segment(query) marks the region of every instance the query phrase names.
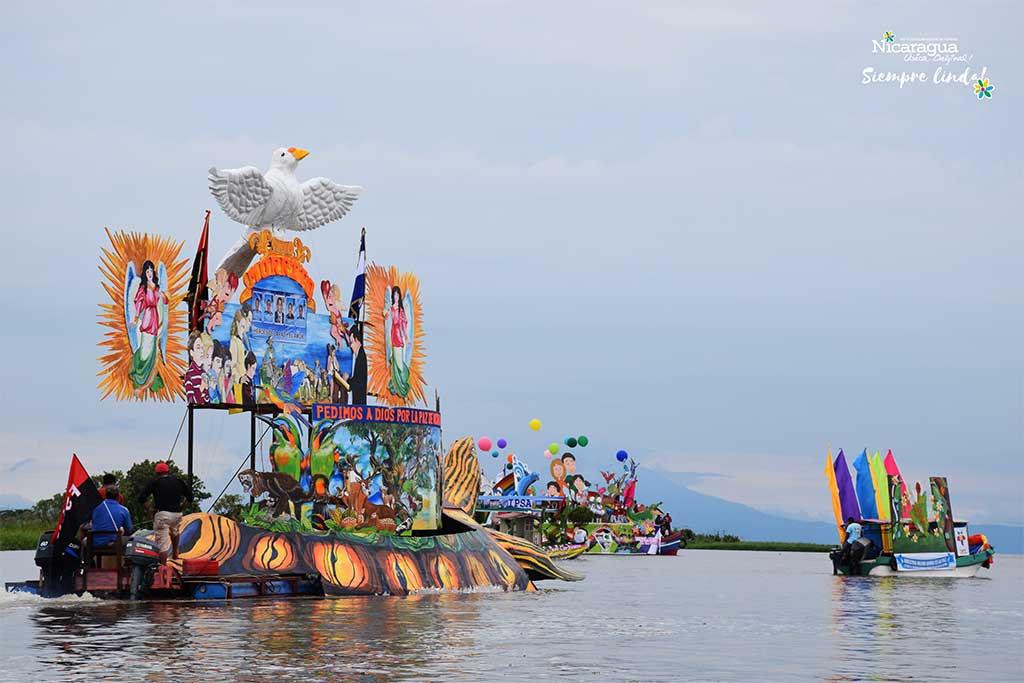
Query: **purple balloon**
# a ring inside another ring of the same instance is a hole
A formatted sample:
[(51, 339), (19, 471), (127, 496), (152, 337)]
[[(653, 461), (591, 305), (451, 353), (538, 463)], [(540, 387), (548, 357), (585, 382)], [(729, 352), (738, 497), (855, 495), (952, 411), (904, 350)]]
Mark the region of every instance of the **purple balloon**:
[(507, 441), (503, 438), (499, 438), (497, 441), (497, 445), (499, 449), (504, 449), (507, 445)]

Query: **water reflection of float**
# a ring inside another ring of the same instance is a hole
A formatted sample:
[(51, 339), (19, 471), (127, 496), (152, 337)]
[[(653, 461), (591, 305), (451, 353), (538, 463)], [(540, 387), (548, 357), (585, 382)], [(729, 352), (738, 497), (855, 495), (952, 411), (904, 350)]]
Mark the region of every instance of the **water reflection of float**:
[[(181, 522), (180, 558), (162, 561), (146, 532), (139, 532), (111, 563), (71, 553), (62, 528), (40, 541), (41, 582), (22, 582), (17, 588), (50, 593), (93, 591), (113, 596), (219, 598), (253, 594), (402, 595), (426, 589), (461, 590), (495, 586), (507, 590), (532, 590), (535, 579), (581, 579), (557, 567), (539, 547), (482, 526), (473, 519), (481, 476), (472, 439), (459, 439), (443, 454), (439, 398), (431, 411), (412, 407), (427, 404), (423, 320), (418, 279), (412, 274), (367, 263), (363, 232), (350, 304), (343, 309), (338, 283), (321, 279), (318, 288), (306, 268), (312, 254), (298, 237), (286, 238), (286, 230), (310, 230), (345, 216), (360, 190), (319, 178), (299, 184), (293, 173), (305, 150), (277, 149), (266, 175), (251, 167), (210, 173), (210, 189), (226, 213), (247, 229), (212, 275), (208, 276), (209, 211), (189, 277), (186, 261), (178, 259), (183, 243), (138, 233), (110, 233), (101, 268), (110, 302), (103, 305), (102, 323), (106, 328), (100, 387), (106, 396), (127, 400), (187, 400), (187, 478), (194, 476), (194, 422), (198, 415), (249, 415), (248, 469), (238, 475), (250, 495), (250, 507), (239, 521), (207, 513), (188, 515)], [(99, 500), (82, 495), (70, 480), (66, 502), (71, 517), (86, 517)], [(274, 434), (266, 473), (257, 469), (257, 427), (262, 420)]]

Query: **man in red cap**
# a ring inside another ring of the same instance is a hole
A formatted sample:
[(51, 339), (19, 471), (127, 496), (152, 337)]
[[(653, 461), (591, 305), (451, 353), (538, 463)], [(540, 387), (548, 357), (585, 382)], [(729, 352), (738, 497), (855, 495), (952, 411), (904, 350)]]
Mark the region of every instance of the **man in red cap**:
[(170, 475), (170, 468), (166, 462), (158, 462), (155, 467), (156, 477), (147, 484), (138, 496), (138, 501), (144, 504), (151, 494), (153, 496), (156, 509), (154, 520), (154, 528), (160, 550), (165, 554), (172, 549), (172, 557), (177, 559), (178, 553), (179, 525), (182, 516), (181, 512), (184, 498), (191, 504), (194, 500), (191, 488), (179, 477)]

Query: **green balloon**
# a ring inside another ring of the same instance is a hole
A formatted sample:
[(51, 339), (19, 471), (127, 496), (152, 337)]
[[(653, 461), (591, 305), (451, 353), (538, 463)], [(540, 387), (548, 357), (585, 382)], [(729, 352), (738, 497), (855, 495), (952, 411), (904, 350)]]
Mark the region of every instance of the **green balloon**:
[(585, 436), (579, 436), (577, 440), (579, 446), (581, 447), (585, 447), (589, 444), (589, 439)]
[(573, 437), (569, 437), (565, 439), (565, 445), (569, 447), (569, 448), (573, 448), (576, 447), (577, 443), (578, 443), (576, 438)]
[(560, 450), (560, 446), (556, 443), (552, 442), (548, 447), (548, 451), (553, 455), (557, 454)]

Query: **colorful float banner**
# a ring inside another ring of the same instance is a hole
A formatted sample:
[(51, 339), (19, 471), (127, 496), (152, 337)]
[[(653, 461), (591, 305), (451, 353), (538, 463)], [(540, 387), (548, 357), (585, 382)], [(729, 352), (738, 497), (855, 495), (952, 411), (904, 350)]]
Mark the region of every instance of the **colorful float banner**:
[(425, 355), (423, 317), (418, 278), (412, 274), (400, 272), (393, 266), (387, 268), (374, 264), (367, 268), (365, 278), (365, 306), (366, 340), (369, 382), (368, 389), (382, 403), (390, 405), (409, 405), (425, 401), (425, 379), (423, 373)]
[(876, 503), (878, 518), (888, 520), (890, 516), (889, 490), (885, 466), (879, 451), (876, 452), (870, 461), (871, 475), (876, 496)]
[(950, 501), (947, 481), (945, 477), (930, 477), (929, 480), (932, 494), (931, 499), (932, 513), (935, 520), (937, 535), (941, 535), (948, 551), (955, 552), (957, 546), (954, 531), (954, 519)]
[(853, 464), (856, 474), (856, 482), (855, 487), (862, 519), (877, 519), (879, 515), (877, 507), (877, 497), (875, 492), (868, 454), (866, 448), (855, 460)]
[(967, 526), (959, 526), (954, 529), (956, 548), (956, 554), (961, 557), (970, 555), (969, 540), (969, 534)]
[[(928, 492), (923, 490), (920, 484), (915, 484), (916, 500), (911, 501), (910, 494), (906, 490), (901, 477), (897, 475), (888, 475), (888, 482), (890, 497), (890, 513), (894, 520), (899, 519), (901, 509), (907, 509), (910, 516), (892, 523), (893, 552), (899, 554), (938, 553), (954, 551), (955, 545), (952, 536), (952, 520), (944, 512), (947, 508), (948, 502), (940, 502), (938, 507), (933, 505), (933, 511), (936, 515), (936, 522), (929, 522)], [(946, 529), (948, 519), (949, 536), (947, 541)]]
[(944, 553), (896, 553), (895, 557), (898, 571), (931, 571), (956, 568), (956, 562), (954, 554), (950, 552)]
[(553, 497), (525, 496), (479, 496), (477, 501), (476, 510), (483, 512), (509, 511), (544, 512), (561, 510), (565, 504), (565, 499), (559, 496)]
[(108, 329), (99, 345), (108, 351), (98, 359), (101, 365), (99, 386), (103, 398), (113, 395), (118, 400), (152, 400), (173, 401), (183, 395), (184, 353), (182, 342), (187, 326), (187, 314), (179, 307), (185, 296), (188, 261), (178, 258), (184, 243), (139, 233), (106, 231), (112, 249), (103, 249), (100, 269), (105, 277), (103, 286), (111, 301), (101, 304), (100, 324)]
[(419, 409), (401, 408), (386, 406), (367, 406), (340, 404), (314, 404), (312, 408), (312, 417), (314, 421), (327, 420), (364, 420), (389, 423), (400, 423), (416, 425), (426, 425), (441, 428), (441, 417), (439, 412)]
[[(331, 316), (310, 312), (307, 300), (278, 281), (266, 289), (256, 286), (251, 300), (224, 306), (225, 323), (197, 337), (200, 344), (196, 349), (196, 338), (190, 338), (188, 373), (207, 376), (206, 393), (189, 394), (189, 402), (197, 404), (231, 404), (276, 403), (276, 397), (306, 406), (318, 401), (347, 400), (355, 368), (352, 347), (343, 335), (340, 344), (332, 337)], [(284, 322), (275, 322), (282, 318), (276, 308), (285, 310)], [(352, 325), (349, 319), (341, 319), (345, 325)]]
[[(313, 406), (314, 434), (308, 457), (299, 462), (298, 479), (303, 489), (340, 509), (340, 518), (352, 520), (352, 527), (376, 526), (375, 520), (393, 519), (397, 530), (435, 530), (441, 527), (441, 443), (440, 414), (432, 411), (393, 408), (389, 407), (318, 404)], [(276, 470), (284, 469), (275, 459)]]
[(836, 479), (844, 524), (848, 518), (861, 519), (861, 514), (853, 483), (842, 448), (836, 458), (834, 465)]
[[(185, 373), (185, 393), (189, 404), (216, 404), (242, 405), (271, 404), (290, 411), (289, 406), (307, 407), (317, 402), (366, 403), (366, 365), (359, 334), (353, 333), (353, 320), (343, 317), (339, 285), (321, 280), (318, 292), (303, 264), (310, 259), (310, 252), (297, 237), (290, 241), (277, 240), (268, 230), (251, 236), (250, 245), (261, 257), (239, 279), (220, 267), (206, 286), (210, 296), (202, 315), (204, 329), (194, 329), (188, 340), (188, 367)], [(239, 303), (229, 303), (240, 283), (242, 287)], [(321, 298), (325, 312), (318, 314), (317, 295)]]

